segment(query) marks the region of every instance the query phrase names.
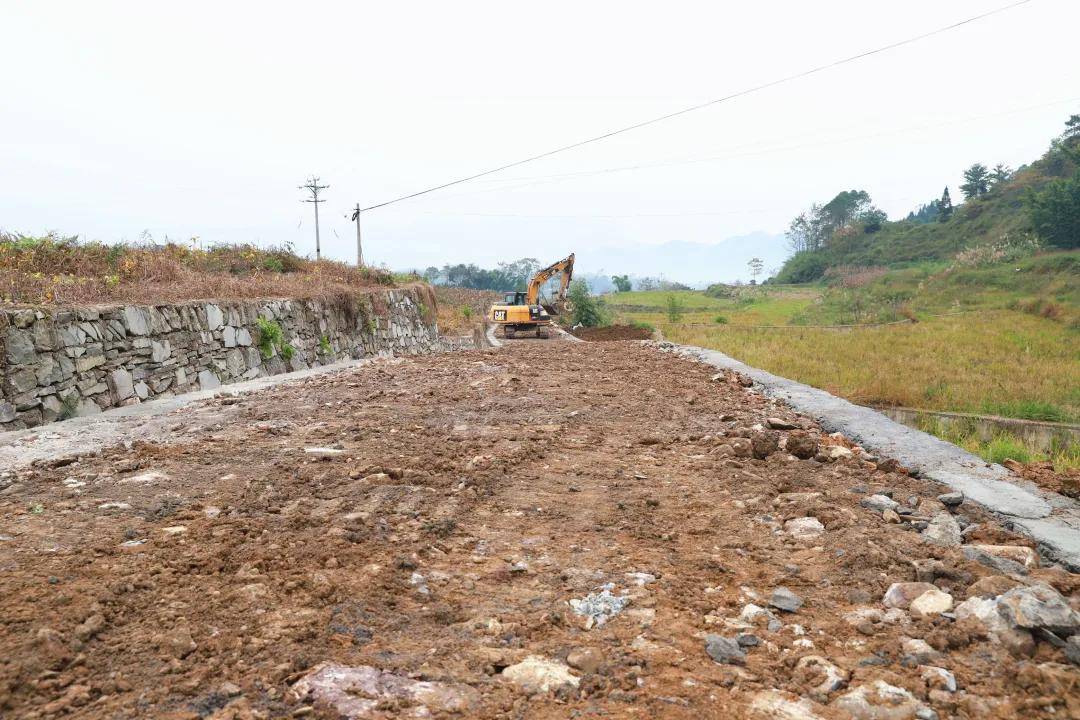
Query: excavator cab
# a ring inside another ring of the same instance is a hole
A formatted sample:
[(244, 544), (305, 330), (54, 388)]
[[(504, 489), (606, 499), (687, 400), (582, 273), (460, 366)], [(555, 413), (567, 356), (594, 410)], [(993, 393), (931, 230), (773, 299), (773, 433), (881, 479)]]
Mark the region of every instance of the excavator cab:
[(504, 305), (512, 306), (527, 305), (527, 294), (523, 291), (518, 291), (516, 292), (512, 292), (506, 293), (504, 300)]

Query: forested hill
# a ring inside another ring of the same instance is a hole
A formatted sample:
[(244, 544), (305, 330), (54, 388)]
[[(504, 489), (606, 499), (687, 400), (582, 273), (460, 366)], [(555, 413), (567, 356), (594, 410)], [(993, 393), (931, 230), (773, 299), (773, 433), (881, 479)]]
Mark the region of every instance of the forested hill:
[(988, 252), (1006, 252), (1018, 245), (1065, 249), (1080, 249), (1080, 115), (1074, 115), (1067, 121), (1064, 135), (1054, 140), (1049, 150), (1039, 159), (1014, 171), (1000, 164), (992, 169), (978, 163), (964, 172), (965, 181), (955, 195), (963, 201), (953, 206), (952, 192), (946, 187), (940, 199), (934, 199), (897, 221), (888, 221), (864, 190), (843, 191), (827, 203), (814, 205), (792, 221), (787, 236), (794, 252), (771, 282), (784, 283), (812, 282), (829, 274), (830, 269), (856, 266), (900, 267), (929, 260), (948, 260), (964, 249), (979, 247)]

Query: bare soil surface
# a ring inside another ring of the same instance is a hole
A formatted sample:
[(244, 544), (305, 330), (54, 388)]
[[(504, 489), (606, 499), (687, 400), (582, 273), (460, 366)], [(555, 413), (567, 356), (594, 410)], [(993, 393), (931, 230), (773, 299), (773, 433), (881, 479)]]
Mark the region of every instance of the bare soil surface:
[(575, 336), (581, 339), (595, 342), (600, 341), (629, 340), (647, 340), (653, 335), (647, 329), (630, 325), (610, 325), (612, 326), (590, 328), (580, 327), (572, 331)]
[(1032, 482), (1044, 489), (1076, 499), (1080, 499), (1080, 469), (1070, 469), (1056, 470), (1052, 462), (1042, 462), (1022, 463), (1012, 460), (1005, 460), (1005, 466), (1023, 478)]
[[(936, 498), (945, 489), (902, 473), (890, 463), (836, 450), (836, 460), (797, 459), (771, 442), (796, 447), (791, 430), (752, 430), (774, 418), (827, 449), (851, 444), (821, 434), (813, 422), (756, 394), (739, 377), (636, 343), (534, 342), (367, 366), (234, 398), (210, 399), (217, 423), (193, 423), (207, 412), (178, 411), (169, 436), (0, 473), (0, 717), (151, 718), (394, 717), (635, 718), (852, 717), (842, 696), (880, 680), (911, 694), (884, 717), (913, 718), (915, 704), (947, 717), (1077, 717), (1080, 674), (1046, 635), (994, 642), (978, 623), (905, 610), (887, 613), (881, 599), (892, 583), (926, 579), (956, 599), (1030, 584), (1054, 587), (1076, 609), (1080, 578), (1056, 568), (1029, 568), (1008, 576), (920, 536), (916, 518), (948, 512), (965, 528), (964, 542), (1029, 546), (968, 502), (947, 510)], [(912, 512), (893, 521), (860, 502), (884, 492)], [(588, 595), (615, 614), (602, 624), (577, 613)], [(740, 456), (750, 444), (762, 459)]]

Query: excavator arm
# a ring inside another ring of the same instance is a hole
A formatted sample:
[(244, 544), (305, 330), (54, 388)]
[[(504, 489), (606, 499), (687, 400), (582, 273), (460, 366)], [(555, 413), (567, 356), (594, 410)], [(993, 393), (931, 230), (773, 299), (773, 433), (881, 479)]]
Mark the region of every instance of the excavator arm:
[(539, 301), (539, 293), (542, 286), (551, 278), (558, 273), (562, 274), (559, 293), (555, 304), (561, 307), (565, 299), (566, 293), (572, 277), (575, 258), (575, 254), (570, 254), (568, 257), (538, 271), (529, 281), (527, 289), (527, 304), (536, 305)]

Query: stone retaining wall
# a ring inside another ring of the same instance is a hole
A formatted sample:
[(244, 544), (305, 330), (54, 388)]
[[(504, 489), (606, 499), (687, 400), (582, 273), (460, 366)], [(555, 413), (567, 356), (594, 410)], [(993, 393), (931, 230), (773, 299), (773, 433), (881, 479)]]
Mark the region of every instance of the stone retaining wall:
[[(425, 285), (363, 291), (330, 299), (201, 301), (172, 305), (0, 310), (0, 431), (20, 429), (153, 399), (265, 375), (273, 375), (340, 360), (383, 354), (415, 354), (434, 350), (439, 344), (434, 296)], [(281, 339), (273, 341), (279, 327)]]

